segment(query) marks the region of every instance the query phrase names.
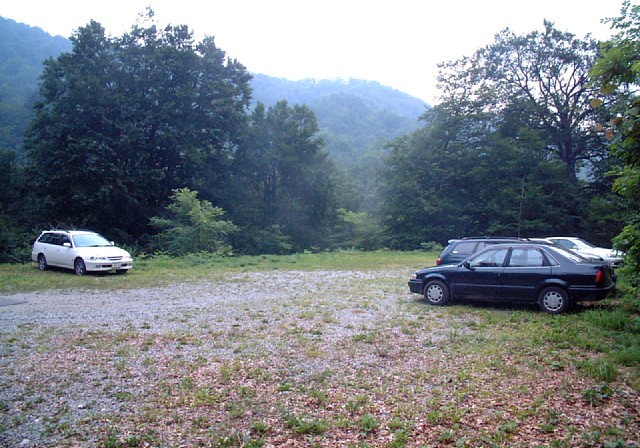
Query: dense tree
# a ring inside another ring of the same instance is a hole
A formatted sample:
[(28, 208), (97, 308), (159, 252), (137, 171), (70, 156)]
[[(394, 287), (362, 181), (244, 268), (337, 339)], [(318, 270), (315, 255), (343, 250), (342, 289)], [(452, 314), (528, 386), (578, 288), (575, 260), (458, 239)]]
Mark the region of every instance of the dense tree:
[(481, 112), (491, 112), (502, 119), (506, 114), (530, 129), (539, 131), (544, 138), (543, 146), (549, 156), (562, 161), (571, 177), (576, 177), (581, 162), (599, 160), (606, 156), (605, 148), (593, 125), (600, 119), (598, 115), (607, 112), (603, 107), (599, 112), (588, 106), (596, 90), (589, 80), (588, 71), (597, 57), (598, 43), (587, 36), (581, 40), (570, 33), (557, 30), (552, 23), (545, 21), (543, 30), (519, 36), (507, 29), (496, 35), (494, 43), (478, 50), (473, 56), (443, 64), (438, 78), (442, 92), (443, 106), (454, 114), (475, 114)]
[(46, 63), (41, 86), (42, 101), (36, 105), (36, 116), (28, 136), (27, 147), (41, 218), (50, 222), (66, 222), (101, 229), (117, 230), (136, 237), (148, 231), (149, 218), (160, 211), (175, 188), (198, 185), (205, 172), (217, 171), (224, 162), (246, 120), (245, 110), (250, 100), (249, 76), (243, 66), (227, 59), (211, 37), (196, 45), (186, 26), (169, 26), (161, 31), (153, 24), (135, 26), (120, 38), (108, 39), (100, 23), (92, 22), (74, 33), (72, 51)]
[(268, 109), (259, 102), (251, 117), (246, 139), (235, 154), (234, 168), (237, 199), (233, 214), (234, 222), (242, 223), (244, 230), (240, 246), (247, 252), (281, 252), (289, 249), (300, 250), (326, 244), (327, 232), (332, 221), (335, 207), (334, 165), (324, 148), (324, 143), (320, 137), (315, 115), (308, 107), (297, 105), (290, 107), (285, 100)]
[(616, 162), (608, 156), (606, 144), (596, 124), (610, 116), (611, 96), (603, 96), (604, 107), (594, 109), (590, 104), (596, 89), (589, 76), (589, 69), (597, 57), (598, 45), (592, 38), (576, 39), (573, 34), (556, 30), (552, 23), (545, 22), (544, 30), (519, 36), (507, 29), (496, 35), (495, 42), (467, 57), (442, 65), (438, 79), (443, 93), (441, 104), (425, 115), (426, 124), (424, 129), (396, 142), (386, 169), (387, 189), (383, 212), (390, 243), (399, 247), (414, 247), (431, 240), (444, 244), (447, 238), (481, 234), (543, 236), (554, 233), (574, 233), (607, 243), (619, 228), (620, 200), (610, 193), (611, 181), (605, 174)]
[[(611, 121), (608, 129), (604, 129), (611, 141), (614, 155), (623, 161), (624, 165), (617, 173), (614, 189), (626, 199), (628, 208), (625, 228), (615, 239), (615, 245), (627, 252), (626, 268), (632, 275), (635, 282), (640, 282), (640, 98), (637, 93), (640, 86), (640, 5), (632, 5), (627, 1), (623, 4), (620, 17), (607, 19), (613, 28), (619, 31), (610, 41), (603, 44), (601, 57), (593, 67), (592, 73), (601, 89), (601, 94), (605, 96), (615, 93), (617, 99), (616, 108), (617, 116)], [(601, 106), (604, 101), (600, 98), (593, 98), (593, 106)]]
[(566, 199), (575, 197), (573, 185), (561, 164), (547, 160), (541, 153), (537, 155), (529, 149), (531, 142), (517, 140), (492, 128), (491, 124), (495, 119), (490, 115), (451, 116), (446, 109), (437, 106), (425, 115), (426, 123), (425, 128), (395, 142), (385, 170), (386, 185), (385, 200), (382, 210), (390, 246), (407, 249), (418, 249), (422, 243), (433, 241), (444, 245), (449, 238), (475, 235), (536, 236), (553, 233), (571, 226), (571, 222), (583, 207)]
[(21, 259), (20, 247), (25, 239), (24, 235), (26, 226), (20, 198), (24, 183), (22, 175), (22, 169), (18, 166), (16, 153), (12, 150), (4, 150), (0, 149), (0, 263), (18, 261)]

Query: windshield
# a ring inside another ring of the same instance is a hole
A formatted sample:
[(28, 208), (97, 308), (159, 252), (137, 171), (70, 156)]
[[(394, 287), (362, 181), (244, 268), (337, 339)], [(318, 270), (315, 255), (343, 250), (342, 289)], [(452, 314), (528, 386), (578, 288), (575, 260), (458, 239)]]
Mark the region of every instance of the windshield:
[(78, 235), (74, 235), (73, 238), (76, 247), (92, 247), (107, 246), (111, 246), (111, 243), (99, 234), (80, 234)]
[(596, 246), (581, 239), (578, 239), (576, 242), (577, 245), (582, 248), (585, 249), (595, 248)]

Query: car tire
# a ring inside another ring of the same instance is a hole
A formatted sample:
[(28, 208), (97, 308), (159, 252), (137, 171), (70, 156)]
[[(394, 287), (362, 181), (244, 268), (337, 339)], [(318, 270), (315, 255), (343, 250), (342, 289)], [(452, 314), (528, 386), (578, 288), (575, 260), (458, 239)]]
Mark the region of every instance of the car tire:
[(567, 293), (562, 287), (548, 287), (541, 291), (538, 303), (541, 309), (546, 312), (552, 314), (559, 314), (565, 312), (571, 308), (571, 302)]
[(43, 271), (47, 270), (48, 266), (46, 258), (44, 254), (39, 254), (37, 258), (38, 264), (38, 268), (42, 271)]
[(449, 301), (450, 297), (450, 293), (449, 289), (445, 283), (439, 280), (432, 280), (427, 283), (424, 289), (424, 297), (430, 304), (440, 306), (445, 305)]
[(81, 258), (77, 258), (74, 262), (74, 270), (77, 275), (82, 275), (86, 274), (86, 266), (84, 262)]

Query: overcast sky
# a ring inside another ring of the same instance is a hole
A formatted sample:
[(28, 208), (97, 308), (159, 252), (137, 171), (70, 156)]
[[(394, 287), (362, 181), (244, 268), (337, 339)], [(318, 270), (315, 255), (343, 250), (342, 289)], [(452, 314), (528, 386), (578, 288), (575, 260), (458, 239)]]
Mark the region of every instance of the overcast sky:
[(307, 78), (324, 79), (346, 79), (353, 78), (376, 81), (419, 98), (430, 104), (437, 104), (436, 76), (438, 63), (457, 59), (493, 42), (495, 34), (508, 27), (519, 35), (541, 29), (544, 19), (554, 22), (557, 28), (583, 37), (588, 33), (602, 41), (612, 36), (609, 26), (601, 23), (602, 18), (619, 16), (622, 0), (537, 0), (530, 2), (519, 0), (189, 0), (3, 0), (0, 6), (0, 16), (43, 29), (51, 34), (69, 37), (74, 30), (85, 25), (92, 19), (102, 24), (110, 35), (119, 36), (130, 29), (140, 15), (150, 6), (154, 11), (159, 25), (188, 25), (199, 41), (205, 36), (214, 36), (218, 47), (240, 62), (251, 72), (295, 80)]

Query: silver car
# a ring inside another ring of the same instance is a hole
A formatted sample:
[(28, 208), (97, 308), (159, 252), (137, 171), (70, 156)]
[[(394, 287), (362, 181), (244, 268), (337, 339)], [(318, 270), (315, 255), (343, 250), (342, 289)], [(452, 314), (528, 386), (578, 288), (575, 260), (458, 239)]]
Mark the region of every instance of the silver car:
[(615, 249), (598, 247), (580, 238), (574, 237), (547, 237), (546, 239), (562, 246), (579, 254), (587, 256), (594, 256), (602, 258), (605, 261), (610, 263), (613, 267), (617, 267), (623, 263), (624, 253)]

